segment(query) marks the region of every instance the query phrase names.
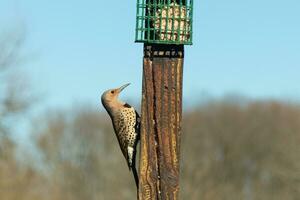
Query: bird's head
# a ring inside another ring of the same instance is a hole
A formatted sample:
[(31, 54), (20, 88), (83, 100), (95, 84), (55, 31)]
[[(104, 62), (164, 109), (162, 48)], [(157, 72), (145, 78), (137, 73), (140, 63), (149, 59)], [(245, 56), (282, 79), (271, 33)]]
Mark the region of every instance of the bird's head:
[(118, 88), (114, 89), (110, 89), (104, 92), (101, 97), (102, 105), (103, 103), (104, 107), (112, 106), (117, 103), (119, 103), (118, 97), (119, 95), (123, 90), (124, 89), (131, 84), (129, 83), (126, 84)]

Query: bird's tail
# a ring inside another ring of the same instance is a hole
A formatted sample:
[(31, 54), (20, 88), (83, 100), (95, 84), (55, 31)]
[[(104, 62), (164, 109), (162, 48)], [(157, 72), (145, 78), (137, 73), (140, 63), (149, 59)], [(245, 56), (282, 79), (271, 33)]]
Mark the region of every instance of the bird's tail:
[(135, 182), (137, 189), (138, 191), (139, 186), (139, 182), (138, 173), (136, 167), (136, 151), (133, 151), (132, 154), (131, 160), (130, 158), (128, 163), (129, 167), (129, 170), (131, 170), (133, 174)]
[(132, 171), (135, 181), (135, 183), (138, 190), (139, 187), (139, 180), (137, 171), (135, 166), (132, 166)]

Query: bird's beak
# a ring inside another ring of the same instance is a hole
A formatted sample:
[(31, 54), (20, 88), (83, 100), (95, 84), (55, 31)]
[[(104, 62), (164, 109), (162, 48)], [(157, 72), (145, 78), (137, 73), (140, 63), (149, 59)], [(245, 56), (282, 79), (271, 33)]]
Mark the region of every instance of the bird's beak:
[(124, 85), (119, 88), (118, 87), (118, 91), (119, 93), (123, 91), (122, 90), (126, 88), (126, 87), (130, 85), (130, 83), (128, 83)]

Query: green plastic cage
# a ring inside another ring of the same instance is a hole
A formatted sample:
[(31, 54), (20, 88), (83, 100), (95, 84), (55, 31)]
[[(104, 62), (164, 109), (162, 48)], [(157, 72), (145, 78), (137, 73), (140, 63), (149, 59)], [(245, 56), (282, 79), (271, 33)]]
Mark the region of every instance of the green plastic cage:
[(193, 31), (192, 27), (193, 17), (193, 0), (137, 0), (136, 28), (136, 32), (135, 41), (145, 43), (170, 44), (177, 44), (192, 45), (192, 35)]

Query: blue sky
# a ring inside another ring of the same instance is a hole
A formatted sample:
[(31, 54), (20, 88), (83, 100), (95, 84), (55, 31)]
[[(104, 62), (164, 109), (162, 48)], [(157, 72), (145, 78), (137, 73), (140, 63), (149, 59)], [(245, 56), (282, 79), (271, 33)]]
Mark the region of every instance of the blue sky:
[[(81, 1), (57, 0), (48, 1), (20, 0), (0, 0), (0, 30), (24, 26), (26, 30), (27, 38), (24, 48), (24, 54), (33, 59), (21, 66), (31, 81), (32, 89), (38, 94), (45, 95), (42, 104), (46, 107), (61, 107), (71, 105), (77, 102), (87, 102), (91, 104), (98, 104), (100, 94), (106, 89), (129, 82), (133, 83), (124, 93), (123, 98), (139, 101), (141, 92), (142, 70), (142, 44), (134, 44), (135, 14), (135, 1), (118, 0), (114, 1), (92, 0)], [(230, 93), (238, 93), (254, 98), (277, 98), (300, 99), (300, 11), (300, 0), (256, 0), (246, 1), (230, 0), (224, 1), (216, 0), (195, 1), (194, 14), (194, 46), (186, 46), (184, 77), (184, 99), (198, 99), (203, 93), (218, 97)]]

